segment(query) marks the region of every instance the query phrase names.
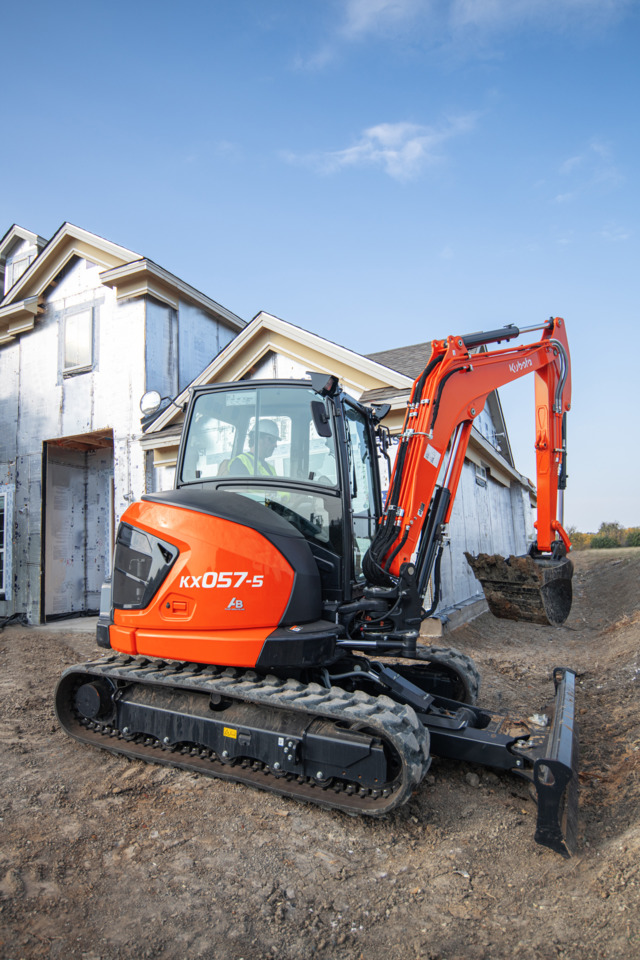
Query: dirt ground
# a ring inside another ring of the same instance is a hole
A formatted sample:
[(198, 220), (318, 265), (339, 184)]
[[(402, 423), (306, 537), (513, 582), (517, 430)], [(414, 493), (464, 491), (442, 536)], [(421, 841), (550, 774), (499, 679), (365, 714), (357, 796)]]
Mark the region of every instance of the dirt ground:
[(483, 673), (482, 704), (520, 709), (526, 715), (549, 708), (553, 699), (552, 667), (563, 664), (578, 670), (581, 732), (581, 799), (578, 855), (569, 861), (533, 843), (536, 807), (524, 782), (513, 777), (435, 758), (427, 778), (408, 804), (382, 821), (352, 818), (224, 782), (114, 756), (76, 743), (59, 730), (53, 710), (53, 690), (64, 667), (96, 655), (93, 636), (12, 626), (0, 633), (0, 833), (0, 957), (106, 960), (121, 958), (252, 960), (308, 958), (386, 960), (496, 960), (500, 958), (640, 958), (640, 739), (638, 716), (640, 677), (640, 549), (576, 553), (575, 602), (569, 621), (561, 628), (514, 624), (486, 615), (452, 633), (449, 641), (476, 659)]

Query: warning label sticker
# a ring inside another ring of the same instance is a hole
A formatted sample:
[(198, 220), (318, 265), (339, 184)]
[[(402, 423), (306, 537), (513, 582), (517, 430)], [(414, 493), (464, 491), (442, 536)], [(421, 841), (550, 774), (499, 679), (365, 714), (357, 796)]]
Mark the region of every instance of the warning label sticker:
[(440, 452), (434, 447), (430, 444), (427, 444), (424, 454), (424, 458), (435, 467), (439, 465), (441, 457)]

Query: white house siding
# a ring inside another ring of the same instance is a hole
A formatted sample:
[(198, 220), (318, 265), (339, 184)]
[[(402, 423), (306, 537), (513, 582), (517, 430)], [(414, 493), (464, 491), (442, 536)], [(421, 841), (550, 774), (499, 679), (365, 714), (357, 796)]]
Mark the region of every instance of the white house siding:
[[(143, 356), (143, 301), (116, 303), (115, 292), (101, 285), (98, 268), (85, 260), (75, 260), (59, 275), (57, 285), (45, 296), (43, 313), (33, 330), (0, 349), (2, 441), (0, 447), (0, 478), (14, 488), (13, 516), (9, 520), (13, 548), (11, 581), (0, 605), (0, 616), (19, 610), (35, 623), (41, 618), (40, 574), (43, 561), (43, 534), (49, 518), (49, 533), (45, 556), (47, 613), (52, 614), (98, 608), (95, 581), (107, 572), (110, 563), (112, 511), (118, 516), (126, 508), (129, 496), (144, 493), (144, 461), (140, 448), (126, 439), (139, 431), (138, 401), (144, 390), (144, 366), (128, 363), (130, 355)], [(86, 306), (94, 309), (93, 365), (90, 371), (64, 376), (62, 369), (62, 332), (65, 317)], [(75, 451), (44, 444), (48, 441), (88, 434), (97, 431), (113, 431), (116, 439), (114, 456), (110, 450)], [(49, 496), (44, 499), (43, 462), (50, 461)], [(114, 503), (107, 493), (111, 485), (104, 477), (106, 458), (113, 481)], [(86, 504), (90, 515), (80, 523), (78, 510)]]
[(192, 380), (201, 373), (203, 369), (235, 336), (233, 332), (219, 324), (213, 327), (210, 319), (202, 309), (185, 301), (180, 301), (179, 352), (179, 391), (185, 389)]
[(169, 306), (148, 298), (146, 304), (145, 355), (145, 366), (147, 373), (145, 390), (157, 390), (161, 397), (174, 397), (178, 392), (178, 315), (176, 310)]
[(528, 493), (518, 482), (506, 486), (488, 476), (485, 487), (477, 482), (475, 464), (466, 461), (463, 468), (449, 526), (449, 542), (444, 549), (441, 563), (442, 589), (439, 613), (445, 613), (452, 608), (483, 597), (481, 586), (474, 576), (464, 556), (465, 550), (475, 555), (481, 552), (496, 553), (506, 556), (525, 553), (529, 545), (533, 529)]
[[(0, 618), (21, 612), (33, 623), (45, 617), (91, 612), (98, 608), (100, 583), (109, 572), (115, 526), (130, 502), (140, 497), (153, 484), (147, 456), (140, 446), (140, 398), (147, 389), (158, 389), (164, 397), (175, 395), (182, 382), (195, 376), (235, 334), (231, 327), (211, 313), (181, 300), (177, 311), (144, 296), (117, 300), (117, 290), (100, 282), (101, 267), (75, 256), (61, 271), (43, 295), (42, 310), (33, 329), (0, 346), (0, 486), (6, 519), (4, 595), (0, 594)], [(63, 371), (64, 320), (88, 308), (93, 310), (93, 361), (90, 368), (67, 373)], [(19, 244), (11, 249), (14, 257), (20, 254)]]
[(308, 366), (286, 356), (270, 351), (252, 368), (250, 379), (301, 379), (307, 377)]

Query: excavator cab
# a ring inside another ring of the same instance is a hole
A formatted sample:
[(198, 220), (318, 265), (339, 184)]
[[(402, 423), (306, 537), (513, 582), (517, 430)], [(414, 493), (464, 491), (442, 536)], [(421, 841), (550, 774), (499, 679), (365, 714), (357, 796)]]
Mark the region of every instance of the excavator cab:
[(190, 403), (178, 460), (176, 487), (233, 492), (262, 505), (288, 521), (307, 540), (319, 571), (324, 603), (348, 602), (361, 593), (364, 576), (361, 562), (370, 545), (382, 509), (371, 412), (337, 389), (332, 396), (315, 391), (308, 380), (294, 381), (252, 381), (196, 388)]

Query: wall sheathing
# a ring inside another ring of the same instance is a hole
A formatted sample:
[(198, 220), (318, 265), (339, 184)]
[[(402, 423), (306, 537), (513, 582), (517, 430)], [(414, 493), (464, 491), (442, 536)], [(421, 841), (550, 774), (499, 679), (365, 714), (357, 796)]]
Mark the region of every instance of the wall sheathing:
[(174, 397), (178, 392), (178, 359), (179, 355), (178, 332), (178, 314), (176, 309), (147, 297), (146, 302), (145, 357), (145, 367), (147, 372), (145, 389), (149, 391), (155, 390), (163, 397)]
[[(41, 570), (43, 558), (43, 445), (46, 441), (112, 429), (116, 437), (128, 437), (139, 429), (139, 415), (136, 423), (137, 404), (144, 388), (144, 365), (127, 362), (132, 355), (142, 356), (143, 332), (143, 302), (116, 304), (114, 293), (100, 284), (98, 267), (83, 260), (73, 260), (44, 297), (43, 312), (35, 328), (0, 350), (0, 413), (2, 421), (0, 448), (0, 479), (15, 486), (12, 525), (12, 578), (10, 594), (0, 604), (0, 615), (23, 612), (32, 623), (41, 619)], [(61, 338), (65, 314), (87, 304), (94, 308), (93, 369), (70, 376), (63, 376)], [(115, 510), (121, 513), (127, 505), (126, 493), (136, 486), (138, 495), (144, 491), (143, 455), (125, 439), (117, 442), (127, 452), (114, 469)], [(62, 565), (74, 563), (68, 552), (76, 550), (77, 529), (72, 526), (65, 532), (63, 526), (54, 533), (58, 543), (49, 545)], [(92, 536), (93, 566), (108, 568), (110, 545)], [(91, 511), (109, 518), (110, 504), (104, 495), (91, 497)], [(67, 550), (67, 560), (62, 561), (63, 548)], [(60, 605), (52, 601), (51, 609)]]
[[(153, 486), (153, 469), (138, 440), (141, 431), (139, 401), (147, 389), (156, 389), (164, 396), (174, 396), (235, 336), (231, 329), (198, 307), (181, 301), (177, 310), (146, 296), (118, 300), (116, 290), (100, 283), (101, 265), (75, 256), (62, 269), (42, 297), (42, 309), (33, 329), (0, 347), (0, 487), (6, 494), (9, 511), (5, 560), (10, 560), (10, 581), (0, 604), (0, 618), (21, 612), (34, 624), (46, 616), (93, 610), (98, 606), (99, 583), (109, 571), (114, 529), (127, 506)], [(63, 370), (63, 335), (65, 318), (88, 308), (93, 311), (93, 361), (89, 369), (65, 374)], [(113, 448), (103, 446), (105, 437), (112, 439)], [(48, 463), (51, 476), (44, 479)], [(45, 610), (40, 601), (46, 593)]]
[(475, 463), (466, 461), (463, 467), (449, 526), (449, 542), (444, 548), (441, 566), (442, 580), (442, 592), (439, 613), (483, 598), (482, 588), (474, 576), (464, 556), (465, 550), (475, 555), (482, 552), (505, 556), (526, 554), (534, 532), (528, 490), (519, 483), (504, 484), (492, 478), (489, 473), (484, 483), (477, 483)]
[(180, 322), (178, 335), (179, 339), (178, 351), (179, 381), (179, 391), (184, 390), (234, 337), (232, 331), (218, 323), (213, 325), (210, 318), (201, 308), (182, 300), (179, 305)]

